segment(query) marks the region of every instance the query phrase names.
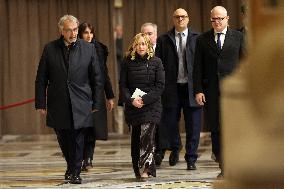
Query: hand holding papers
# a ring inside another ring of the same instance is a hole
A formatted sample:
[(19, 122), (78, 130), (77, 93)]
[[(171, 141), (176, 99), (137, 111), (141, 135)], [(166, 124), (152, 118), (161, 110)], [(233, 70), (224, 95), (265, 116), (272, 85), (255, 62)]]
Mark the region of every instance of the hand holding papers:
[(136, 88), (134, 92), (131, 97), (132, 98), (134, 98), (133, 103), (132, 101), (133, 106), (137, 107), (138, 108), (142, 108), (143, 106), (144, 105), (141, 97), (146, 94), (145, 92), (137, 88)]
[(143, 95), (148, 94), (138, 88), (137, 87), (131, 97), (132, 98), (136, 99), (136, 98), (140, 97), (140, 99)]

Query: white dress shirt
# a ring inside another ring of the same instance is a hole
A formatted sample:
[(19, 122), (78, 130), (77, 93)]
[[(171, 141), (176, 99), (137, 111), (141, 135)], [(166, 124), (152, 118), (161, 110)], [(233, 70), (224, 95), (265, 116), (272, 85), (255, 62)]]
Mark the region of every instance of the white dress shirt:
[(227, 27), (221, 32), (214, 31), (215, 41), (217, 43), (218, 36), (217, 33), (221, 33), (220, 37), (221, 45), (221, 50), (222, 48), (225, 40), (225, 36), (227, 31)]

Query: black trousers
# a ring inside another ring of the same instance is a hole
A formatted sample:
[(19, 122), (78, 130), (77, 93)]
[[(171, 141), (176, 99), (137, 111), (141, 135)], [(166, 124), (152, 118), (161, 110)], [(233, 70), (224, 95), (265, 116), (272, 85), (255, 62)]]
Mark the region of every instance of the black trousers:
[(211, 137), (212, 147), (212, 151), (214, 154), (216, 158), (216, 160), (219, 164), (220, 169), (223, 170), (223, 166), (222, 153), (222, 147), (221, 134), (220, 130), (215, 130), (217, 131), (211, 131)]
[(94, 128), (92, 127), (88, 127), (90, 128), (86, 128), (86, 132), (84, 142), (84, 149), (83, 158), (86, 162), (88, 159), (93, 160), (94, 150), (96, 144), (96, 140), (94, 134)]
[(162, 149), (170, 149), (174, 151), (178, 152), (180, 147), (181, 143), (179, 128), (179, 123), (182, 110), (183, 112), (185, 125), (186, 137), (186, 143), (185, 148), (186, 150), (185, 159), (188, 163), (193, 164), (197, 161), (198, 154), (197, 153), (200, 138), (202, 107), (191, 107), (189, 100), (189, 93), (187, 84), (178, 84), (177, 90), (178, 98), (178, 102), (176, 107), (164, 107), (163, 110), (160, 129), (164, 130), (165, 135), (159, 137), (161, 142), (160, 147)]
[(83, 128), (81, 129), (54, 129), (57, 136), (57, 139), (62, 152), (66, 161), (67, 165), (67, 169), (71, 174), (76, 175), (80, 175), (83, 157), (84, 141), (84, 135), (85, 129)]

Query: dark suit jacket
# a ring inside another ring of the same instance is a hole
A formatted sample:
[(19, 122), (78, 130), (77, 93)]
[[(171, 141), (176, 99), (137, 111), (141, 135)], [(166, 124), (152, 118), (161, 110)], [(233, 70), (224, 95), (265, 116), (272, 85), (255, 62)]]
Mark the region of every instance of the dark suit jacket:
[(97, 57), (94, 45), (79, 39), (76, 42), (70, 49), (69, 64), (68, 69), (66, 68), (63, 53), (63, 49), (66, 48), (63, 41), (63, 37), (47, 44), (44, 48), (38, 67), (35, 85), (35, 109), (47, 109), (47, 126), (59, 129), (69, 129), (73, 127), (76, 129), (93, 126), (93, 122), (92, 109), (99, 109), (100, 105), (99, 97), (103, 91), (103, 85), (100, 68), (97, 62)]
[[(165, 70), (165, 89), (162, 96), (162, 101), (163, 107), (177, 107), (177, 100), (178, 96), (177, 91), (178, 62), (178, 56), (176, 44), (175, 39), (175, 28), (162, 35), (157, 39), (157, 43), (155, 51), (155, 55), (161, 59)], [(196, 40), (199, 34), (195, 32), (188, 28), (188, 34), (186, 48), (186, 60), (188, 75), (188, 84), (189, 98), (190, 106), (194, 107), (195, 106), (200, 106), (196, 102), (193, 93), (192, 74), (194, 58), (195, 46)]]
[(194, 93), (204, 93), (206, 98), (205, 109), (205, 122), (209, 125), (209, 129), (212, 131), (219, 129), (220, 120), (220, 107), (219, 100), (220, 94), (219, 83), (221, 79), (232, 73), (238, 64), (240, 60), (244, 53), (244, 47), (243, 35), (241, 32), (234, 30), (228, 28), (222, 50), (218, 50), (216, 42), (214, 40), (214, 30), (212, 29), (206, 32), (199, 36), (196, 43), (196, 47), (193, 74)]

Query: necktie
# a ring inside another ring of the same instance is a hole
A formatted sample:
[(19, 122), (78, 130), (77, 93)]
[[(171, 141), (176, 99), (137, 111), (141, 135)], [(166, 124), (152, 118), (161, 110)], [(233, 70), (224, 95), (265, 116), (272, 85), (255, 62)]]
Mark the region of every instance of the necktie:
[(182, 59), (182, 53), (183, 55), (182, 48), (182, 33), (178, 33), (179, 41), (179, 51), (178, 49), (179, 57), (180, 55)]
[(187, 74), (186, 66), (184, 58), (184, 51), (182, 41), (182, 33), (178, 33), (179, 45), (178, 53), (179, 61), (179, 73), (183, 75), (181, 75), (182, 78), (186, 76)]
[(217, 33), (217, 46), (220, 51), (221, 49), (221, 42), (220, 37), (222, 33)]

